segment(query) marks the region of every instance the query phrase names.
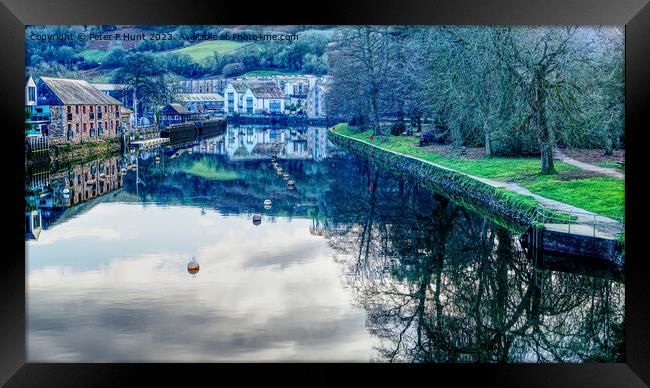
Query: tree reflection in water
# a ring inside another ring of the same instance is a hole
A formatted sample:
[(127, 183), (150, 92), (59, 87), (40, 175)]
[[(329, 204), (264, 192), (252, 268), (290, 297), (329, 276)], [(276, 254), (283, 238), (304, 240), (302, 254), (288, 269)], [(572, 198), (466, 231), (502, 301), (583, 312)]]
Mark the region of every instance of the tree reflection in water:
[(611, 280), (536, 268), (519, 245), (515, 235), (490, 221), (424, 189), (366, 163), (350, 163), (343, 159), (333, 159), (331, 170), (337, 172), (332, 188), (324, 194), (329, 216), (325, 234), (337, 253), (337, 260), (343, 265), (356, 302), (368, 312), (367, 326), (369, 331), (380, 338), (379, 361), (408, 362), (618, 362), (624, 361), (624, 340), (623, 321), (624, 285)]

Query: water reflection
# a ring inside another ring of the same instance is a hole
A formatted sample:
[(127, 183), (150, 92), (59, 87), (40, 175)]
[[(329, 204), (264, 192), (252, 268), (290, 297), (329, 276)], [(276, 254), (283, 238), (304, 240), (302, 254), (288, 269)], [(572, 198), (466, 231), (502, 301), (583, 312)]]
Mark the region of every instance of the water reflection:
[[(63, 172), (27, 176), (29, 218), (41, 213), (39, 239), (28, 241), (28, 359), (50, 361), (161, 361), (286, 360), (415, 362), (545, 362), (622, 361), (624, 284), (597, 271), (558, 271), (530, 260), (511, 232), (409, 181), (328, 145), (324, 128), (295, 129), (233, 126), (224, 135), (165, 150), (125, 154), (77, 166)], [(275, 141), (279, 147), (276, 160), (297, 184), (293, 191), (270, 164)], [(201, 270), (188, 276), (188, 260), (195, 256)], [(260, 225), (254, 225), (253, 215), (261, 215)]]

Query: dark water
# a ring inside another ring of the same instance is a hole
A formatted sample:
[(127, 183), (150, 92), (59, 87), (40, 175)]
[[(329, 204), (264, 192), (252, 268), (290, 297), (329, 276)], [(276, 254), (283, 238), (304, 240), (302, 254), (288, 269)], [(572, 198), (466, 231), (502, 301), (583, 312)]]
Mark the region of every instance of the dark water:
[[(552, 362), (619, 361), (623, 359), (624, 284), (602, 272), (578, 271), (532, 261), (519, 245), (518, 236), (482, 217), (377, 166), (328, 145), (324, 127), (299, 130), (241, 127), (177, 150), (129, 153), (48, 173), (35, 169), (27, 178), (28, 188), (49, 187), (43, 195), (30, 198), (27, 215), (41, 226), (27, 232), (27, 284), (28, 360), (33, 361), (314, 361), (447, 362)], [(277, 162), (295, 183), (293, 191), (271, 165), (273, 139), (280, 141)], [(187, 264), (194, 256), (200, 264), (198, 273), (189, 274)], [(261, 224), (253, 224), (253, 215), (261, 215)], [(270, 210), (264, 207), (264, 199), (273, 201)]]

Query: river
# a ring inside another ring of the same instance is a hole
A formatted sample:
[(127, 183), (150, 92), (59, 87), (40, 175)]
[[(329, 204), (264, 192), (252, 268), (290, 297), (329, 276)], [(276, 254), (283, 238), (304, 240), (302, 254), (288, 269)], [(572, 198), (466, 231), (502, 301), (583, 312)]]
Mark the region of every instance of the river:
[[(28, 194), (26, 239), (27, 357), (29, 361), (61, 362), (109, 362), (328, 361), (393, 362), (612, 362), (624, 360), (624, 282), (604, 272), (537, 263), (520, 247), (518, 236), (493, 222), (375, 164), (339, 150), (327, 141), (326, 128), (229, 127), (224, 135), (165, 150), (131, 152), (54, 171), (36, 168), (25, 177)], [(199, 272), (187, 270), (192, 257), (199, 263)], [(283, 173), (279, 175), (272, 163), (273, 152)]]

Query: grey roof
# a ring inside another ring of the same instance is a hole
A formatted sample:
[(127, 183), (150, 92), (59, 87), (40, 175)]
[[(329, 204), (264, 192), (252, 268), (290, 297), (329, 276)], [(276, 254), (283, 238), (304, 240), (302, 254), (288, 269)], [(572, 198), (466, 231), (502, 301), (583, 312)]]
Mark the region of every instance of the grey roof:
[(93, 86), (103, 91), (114, 90), (124, 90), (128, 88), (128, 85), (124, 84), (116, 84), (96, 83), (92, 83), (91, 86)]
[(122, 105), (120, 101), (110, 96), (83, 80), (73, 79), (68, 79), (44, 77), (40, 77), (41, 79), (63, 103), (67, 105), (90, 104), (99, 104)]
[(284, 98), (285, 96), (279, 86), (273, 81), (248, 81), (246, 83), (251, 90), (255, 97), (260, 98)]
[(177, 103), (171, 103), (173, 104), (169, 104), (163, 108), (163, 113), (166, 114), (191, 114), (191, 112), (181, 105)]
[(233, 81), (229, 83), (232, 85), (236, 92), (241, 93), (245, 92), (246, 91), (248, 87), (246, 83), (243, 81)]
[(203, 102), (205, 101), (220, 102), (224, 101), (223, 96), (217, 93), (189, 93), (185, 94), (176, 94), (175, 99), (181, 102)]

